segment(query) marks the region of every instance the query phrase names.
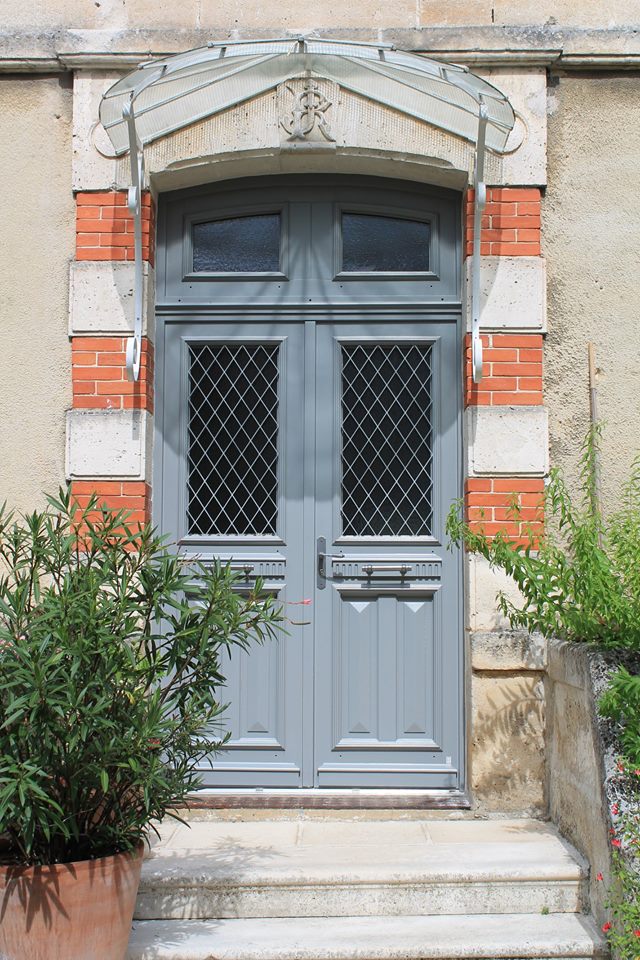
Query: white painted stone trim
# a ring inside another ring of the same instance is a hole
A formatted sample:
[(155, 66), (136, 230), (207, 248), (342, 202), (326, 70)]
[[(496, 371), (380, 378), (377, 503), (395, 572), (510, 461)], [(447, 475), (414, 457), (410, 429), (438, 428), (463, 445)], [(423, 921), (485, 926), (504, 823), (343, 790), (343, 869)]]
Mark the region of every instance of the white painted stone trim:
[(492, 83), (508, 97), (518, 118), (507, 145), (508, 149), (518, 148), (499, 159), (497, 168), (489, 166), (487, 174), (487, 184), (499, 186), (544, 186), (547, 182), (547, 75), (544, 67), (518, 69), (510, 68), (497, 68), (487, 69), (479, 66), (475, 71)]
[(544, 406), (480, 406), (467, 408), (465, 412), (465, 429), (468, 476), (545, 476), (549, 469), (548, 413)]
[(66, 473), (69, 480), (92, 479), (151, 480), (153, 429), (153, 416), (146, 411), (134, 410), (72, 410), (67, 412), (66, 457)]
[[(70, 268), (69, 335), (105, 335), (126, 336), (133, 333), (134, 323), (134, 264), (129, 262), (107, 261), (72, 261)], [(143, 266), (144, 276), (143, 300), (144, 304), (143, 335), (154, 338), (154, 307), (155, 271), (146, 261)]]
[[(541, 257), (514, 257), (482, 256), (480, 278), (481, 320), (483, 332), (546, 332), (546, 261)], [(465, 281), (464, 300), (467, 331), (471, 329), (471, 257), (465, 260)]]
[(106, 133), (98, 121), (99, 105), (104, 92), (123, 75), (119, 70), (88, 70), (75, 73), (73, 89), (72, 158), (72, 185), (74, 191), (101, 190), (111, 190), (127, 176), (128, 156), (118, 160), (112, 158), (113, 148)]
[(484, 557), (477, 555), (468, 555), (466, 559), (465, 609), (465, 622), (468, 630), (474, 632), (510, 630), (510, 624), (498, 609), (497, 594), (502, 591), (513, 603), (522, 603), (522, 597), (513, 580), (503, 570), (492, 568)]

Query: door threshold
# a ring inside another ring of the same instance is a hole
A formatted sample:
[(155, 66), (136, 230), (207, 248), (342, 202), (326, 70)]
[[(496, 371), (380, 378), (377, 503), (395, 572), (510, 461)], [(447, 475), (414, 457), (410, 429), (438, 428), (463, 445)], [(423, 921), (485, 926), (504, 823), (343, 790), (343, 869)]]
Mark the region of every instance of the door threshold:
[(302, 788), (297, 790), (248, 788), (232, 790), (225, 788), (206, 788), (188, 797), (187, 806), (193, 810), (220, 809), (338, 809), (399, 810), (419, 809), (430, 810), (470, 810), (471, 804), (468, 795), (462, 791), (440, 790), (347, 789), (320, 789)]

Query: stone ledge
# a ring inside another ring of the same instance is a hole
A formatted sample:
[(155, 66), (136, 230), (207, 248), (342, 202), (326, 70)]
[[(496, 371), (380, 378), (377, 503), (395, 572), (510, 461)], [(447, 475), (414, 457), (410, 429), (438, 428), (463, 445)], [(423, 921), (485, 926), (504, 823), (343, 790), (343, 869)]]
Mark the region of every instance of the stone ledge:
[[(135, 268), (133, 262), (89, 261), (72, 261), (70, 268), (69, 330), (70, 336), (86, 334), (92, 336), (113, 334), (121, 336), (134, 333), (134, 282)], [(144, 262), (143, 317), (143, 335), (153, 338), (154, 328), (154, 296), (155, 276), (153, 268)]]
[(545, 407), (487, 406), (469, 406), (465, 413), (465, 422), (469, 476), (527, 476), (538, 477), (545, 476), (549, 470), (548, 435), (548, 415)]
[[(536, 332), (546, 332), (546, 261), (541, 257), (514, 257), (482, 256), (480, 269), (481, 299), (481, 318), (483, 331)], [(465, 262), (465, 293), (467, 329), (471, 330), (471, 280), (472, 262), (470, 257)]]
[(547, 669), (547, 641), (539, 634), (530, 634), (523, 631), (513, 631), (504, 630), (493, 632), (476, 632), (470, 634), (471, 652), (471, 663), (474, 671), (513, 671), (542, 672)]
[(151, 414), (138, 410), (72, 410), (67, 412), (66, 474), (69, 479), (103, 479), (150, 480), (152, 462), (151, 449), (153, 434), (153, 419)]

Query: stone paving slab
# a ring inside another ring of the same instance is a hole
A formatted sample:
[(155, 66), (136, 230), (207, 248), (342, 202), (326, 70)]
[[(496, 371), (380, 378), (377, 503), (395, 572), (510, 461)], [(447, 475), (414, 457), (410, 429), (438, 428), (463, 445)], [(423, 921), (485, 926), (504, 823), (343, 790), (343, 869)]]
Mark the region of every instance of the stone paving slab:
[(543, 916), (539, 915), (468, 916), (392, 917), (194, 921), (144, 921), (135, 923), (126, 960), (287, 960), (465, 960), (471, 958), (534, 960), (557, 958), (591, 958), (605, 955), (606, 948), (592, 924), (584, 917), (572, 914)]

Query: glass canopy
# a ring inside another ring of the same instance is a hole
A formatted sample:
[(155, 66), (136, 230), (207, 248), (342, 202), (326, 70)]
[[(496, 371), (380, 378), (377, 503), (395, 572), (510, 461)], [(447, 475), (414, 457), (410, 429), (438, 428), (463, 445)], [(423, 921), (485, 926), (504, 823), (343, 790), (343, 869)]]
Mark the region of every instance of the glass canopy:
[(141, 146), (239, 104), (298, 76), (322, 77), (336, 82), (343, 88), (477, 144), (479, 108), (484, 104), (487, 116), (485, 148), (501, 154), (516, 120), (510, 103), (500, 91), (464, 67), (441, 62), (387, 46), (300, 37), (250, 42), (216, 43), (162, 59), (146, 62), (112, 86), (105, 94), (100, 105), (100, 119), (119, 157), (129, 150), (129, 137), (122, 109), (129, 105), (133, 107), (137, 137)]

